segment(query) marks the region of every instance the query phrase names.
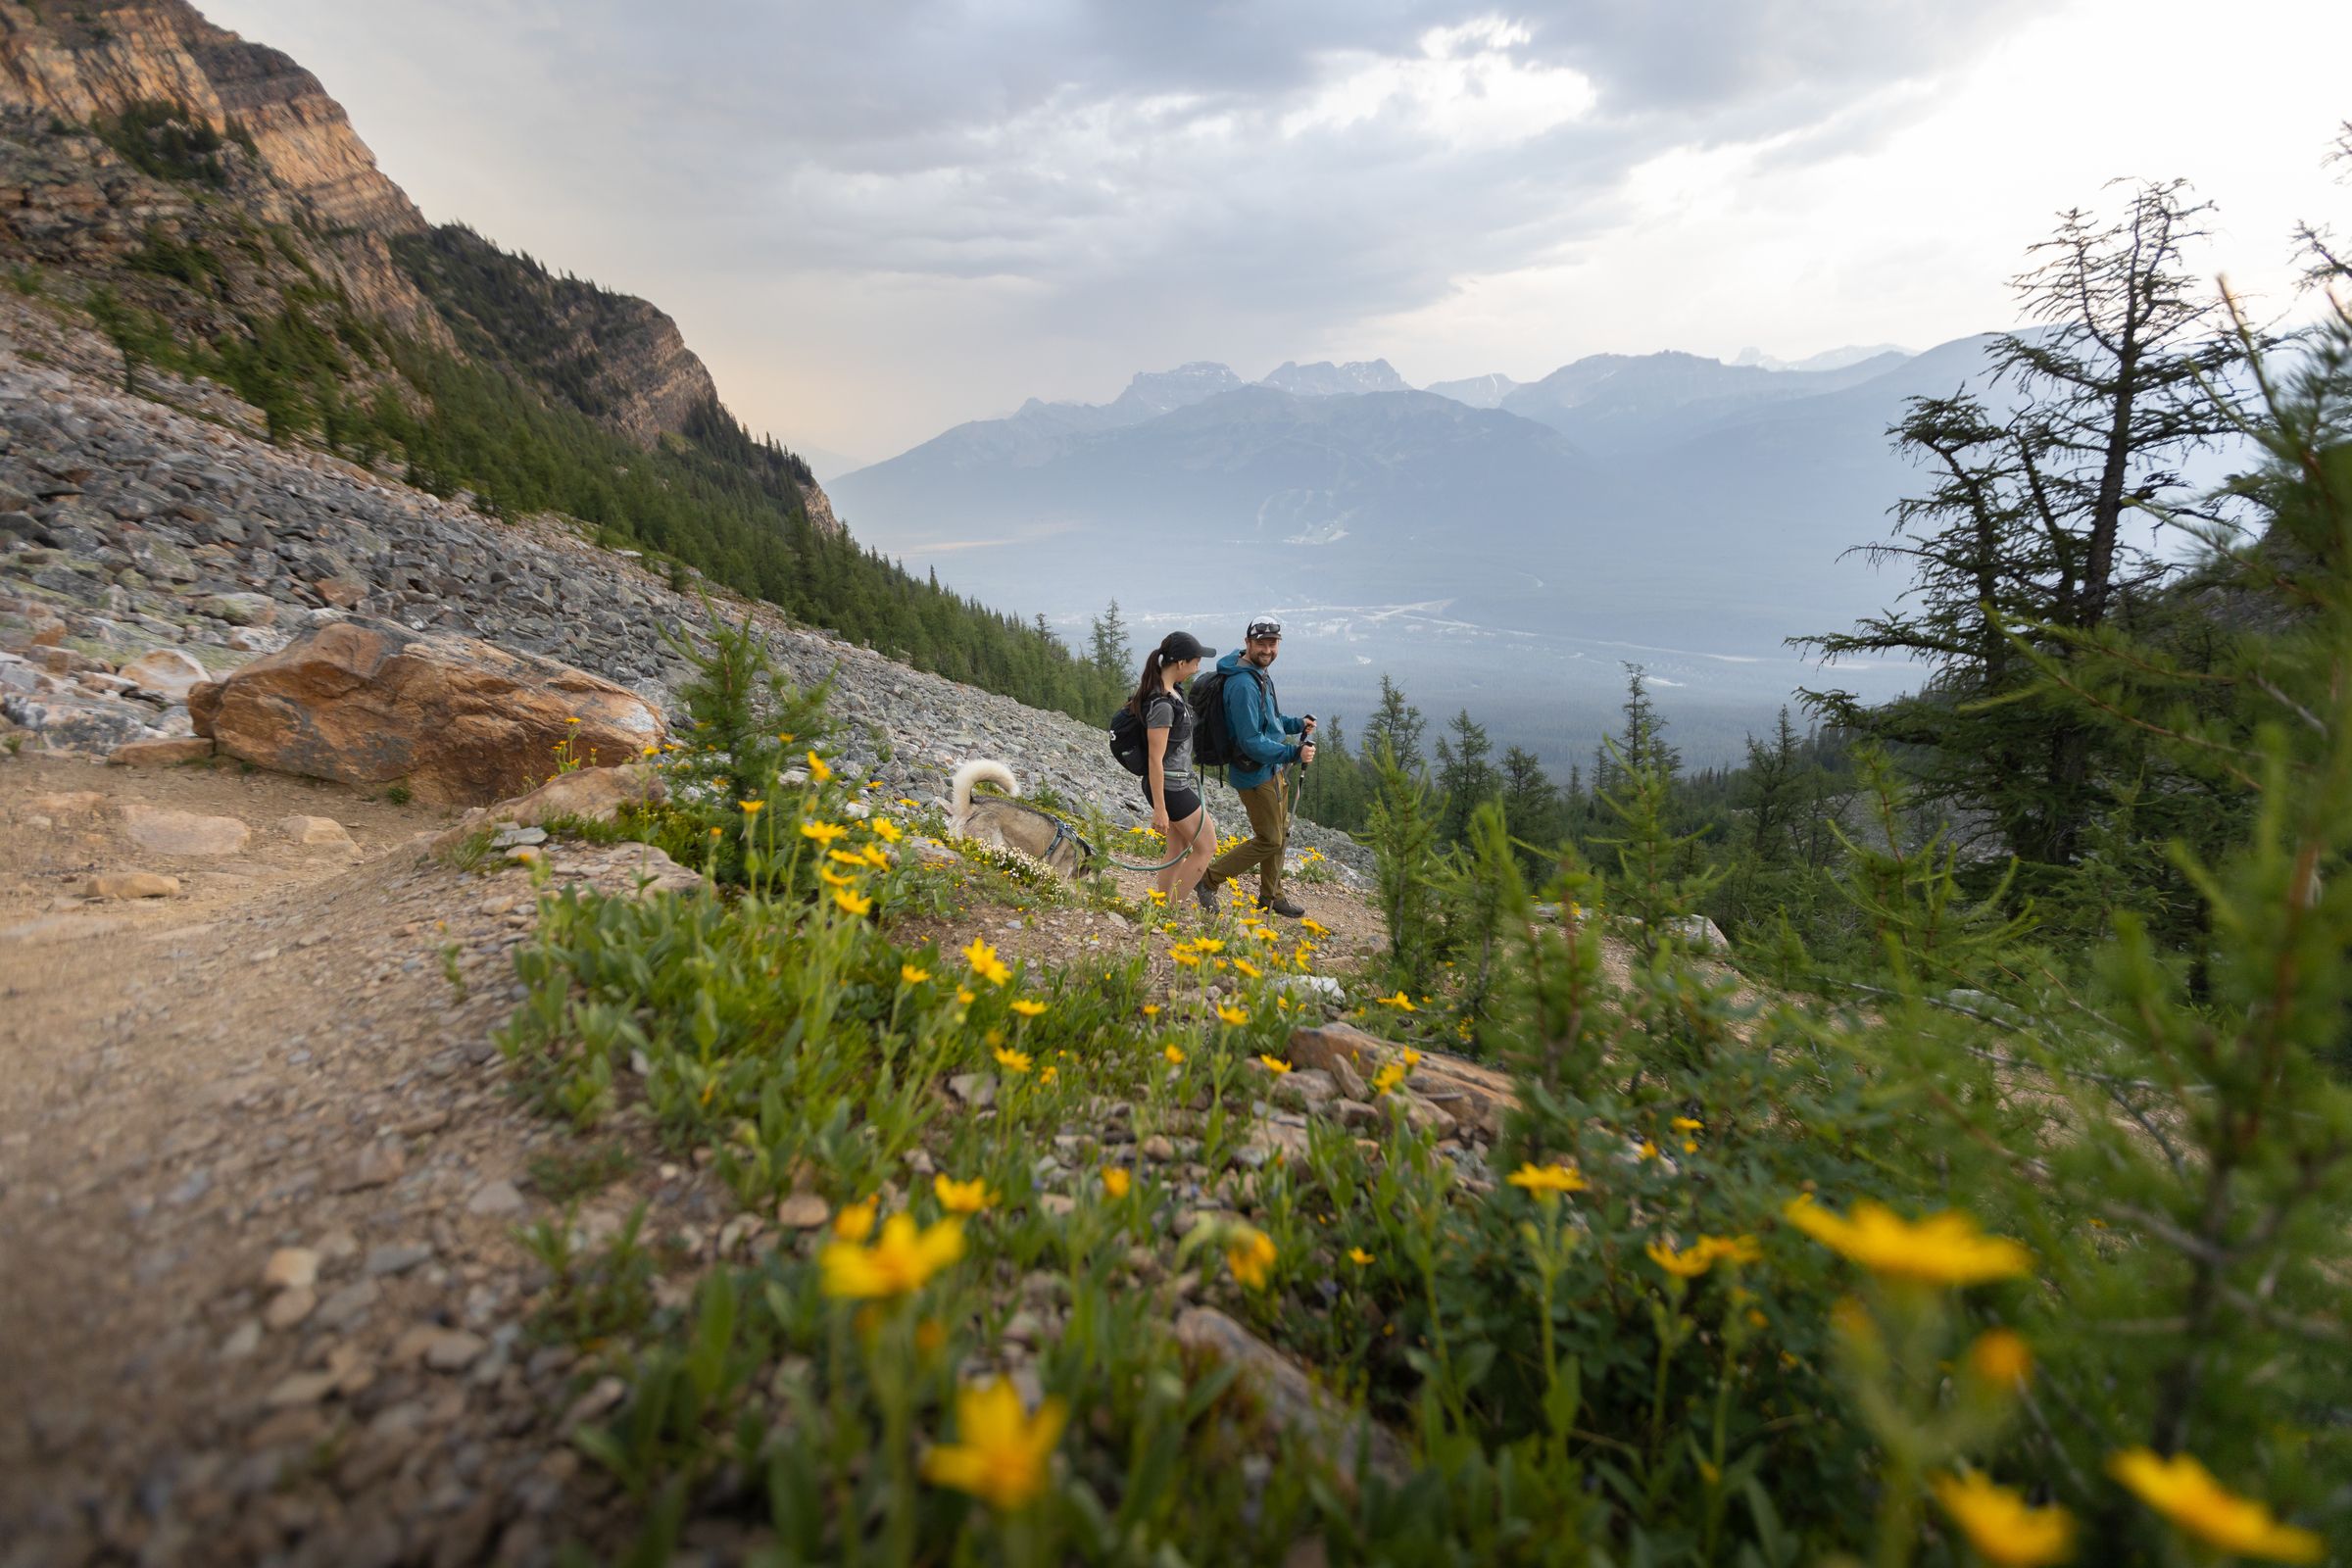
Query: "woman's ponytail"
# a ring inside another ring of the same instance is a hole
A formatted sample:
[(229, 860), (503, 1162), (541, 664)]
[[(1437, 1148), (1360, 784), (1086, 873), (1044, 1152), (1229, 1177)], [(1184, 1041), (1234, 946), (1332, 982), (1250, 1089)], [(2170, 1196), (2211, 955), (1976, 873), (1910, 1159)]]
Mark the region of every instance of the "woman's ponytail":
[(1127, 708), (1140, 718), (1144, 716), (1150, 697), (1161, 689), (1164, 664), (1161, 648), (1156, 646), (1147, 654), (1140, 682)]

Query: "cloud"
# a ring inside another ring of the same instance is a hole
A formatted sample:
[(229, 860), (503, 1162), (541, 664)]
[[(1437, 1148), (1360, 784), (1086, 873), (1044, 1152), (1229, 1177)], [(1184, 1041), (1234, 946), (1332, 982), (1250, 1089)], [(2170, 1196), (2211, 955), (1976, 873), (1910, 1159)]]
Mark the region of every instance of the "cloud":
[(1108, 395), (1137, 367), (1213, 356), (1255, 368), (1282, 358), (1389, 353), (1370, 328), (1441, 304), (1476, 279), (1577, 266), (1581, 250), (1643, 214), (1640, 172), (1671, 159), (1769, 144), (1784, 165), (1851, 157), (1896, 133), (1933, 100), (1933, 86), (2015, 27), (2025, 0), (1700, 0), (1669, 7), (1630, 0), (1512, 8), (1427, 0), (896, 0), (821, 5), (754, 0), (408, 0), (400, 7), (318, 6), (314, 0), (208, 0), (209, 16), (295, 53), (348, 107), (386, 166), (436, 219), (452, 219), (671, 309), (752, 422), (869, 451), (906, 445), (979, 408), (1009, 407), (1026, 395)]

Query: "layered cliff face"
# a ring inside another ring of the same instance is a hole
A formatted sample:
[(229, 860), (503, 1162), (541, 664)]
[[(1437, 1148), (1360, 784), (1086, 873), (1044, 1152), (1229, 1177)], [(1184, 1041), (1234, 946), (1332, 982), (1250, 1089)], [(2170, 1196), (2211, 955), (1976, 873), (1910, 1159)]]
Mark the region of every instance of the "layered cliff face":
[(330, 223), (390, 234), (423, 228), (426, 220), (405, 194), (377, 169), (372, 156), (316, 77), (278, 51), (246, 41), (207, 22), (182, 0), (120, 0), (34, 9), (11, 0), (0, 0), (0, 101), (44, 112), (74, 124), (115, 119), (146, 104), (172, 104), (219, 133), (240, 125), (267, 170)]
[[(719, 406), (713, 382), (669, 317), (649, 302), (553, 275), (455, 225), (435, 229), (375, 160), (319, 81), (286, 55), (213, 25), (183, 0), (89, 0), (75, 5), (0, 3), (0, 248), (122, 295), (189, 343), (216, 349), (241, 335), (263, 348), (261, 325), (299, 317), (316, 330), (351, 338), (348, 315), (382, 324), (400, 336), (506, 368), (640, 447), (708, 431)], [(799, 460), (783, 455), (784, 469), (819, 529), (840, 530), (828, 501)], [(387, 373), (365, 345), (348, 359), (356, 396), (369, 396)]]

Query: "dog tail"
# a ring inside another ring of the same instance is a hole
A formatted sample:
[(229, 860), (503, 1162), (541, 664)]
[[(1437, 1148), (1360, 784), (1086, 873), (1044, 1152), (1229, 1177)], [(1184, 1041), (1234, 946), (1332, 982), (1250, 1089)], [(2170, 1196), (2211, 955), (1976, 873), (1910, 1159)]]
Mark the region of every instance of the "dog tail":
[(973, 760), (959, 765), (952, 777), (952, 816), (959, 820), (968, 814), (974, 786), (982, 782), (994, 783), (1010, 795), (1019, 796), (1018, 781), (1006, 762), (991, 760)]

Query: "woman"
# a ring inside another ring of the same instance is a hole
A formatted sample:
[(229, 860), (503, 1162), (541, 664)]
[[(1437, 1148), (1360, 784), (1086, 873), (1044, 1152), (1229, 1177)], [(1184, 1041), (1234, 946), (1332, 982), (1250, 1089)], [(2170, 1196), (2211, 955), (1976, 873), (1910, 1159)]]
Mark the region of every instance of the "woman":
[(1184, 631), (1170, 633), (1146, 659), (1139, 686), (1130, 706), (1145, 727), (1147, 764), (1142, 786), (1152, 811), (1152, 826), (1166, 839), (1170, 857), (1181, 857), (1154, 875), (1154, 886), (1175, 906), (1189, 895), (1213, 858), (1216, 836), (1205, 809), (1192, 756), (1193, 717), (1186, 698), (1177, 688), (1216, 653)]

